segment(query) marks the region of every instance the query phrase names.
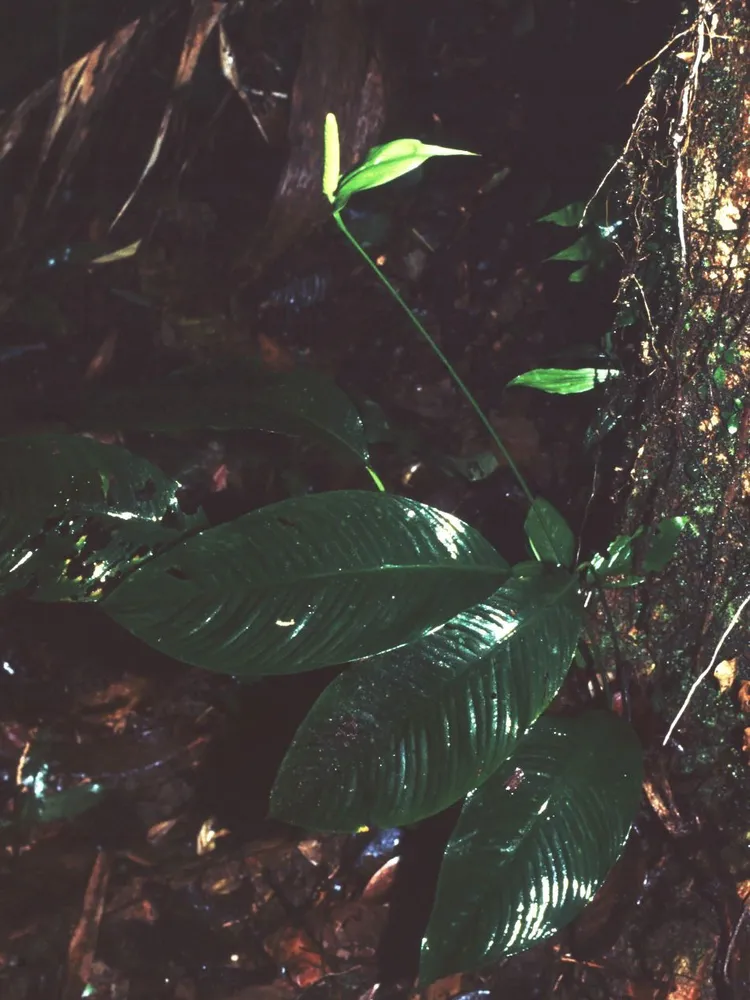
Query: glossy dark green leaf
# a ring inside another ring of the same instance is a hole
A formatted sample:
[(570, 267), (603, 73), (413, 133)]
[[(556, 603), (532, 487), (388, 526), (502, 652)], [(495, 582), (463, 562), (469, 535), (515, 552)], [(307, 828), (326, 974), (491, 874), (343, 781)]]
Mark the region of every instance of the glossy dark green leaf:
[(607, 380), (616, 377), (620, 373), (611, 369), (580, 368), (574, 369), (549, 368), (547, 369), (536, 369), (522, 374), (509, 382), (509, 386), (526, 386), (550, 393), (564, 395), (590, 391)]
[(486, 783), (468, 797), (444, 855), (434, 907), (423, 943), (419, 981), (423, 983), (502, 959), (556, 933), (576, 917), (590, 901), (622, 851), (639, 804), (642, 775), (642, 755), (638, 739), (629, 724), (613, 714), (595, 711), (575, 718), (544, 717), (537, 721), (510, 757)]
[(572, 568), (575, 557), (575, 538), (566, 521), (553, 505), (543, 498), (536, 498), (525, 521), (524, 529), (534, 554), (543, 562)]
[(247, 377), (224, 377), (208, 383), (186, 379), (174, 378), (162, 384), (91, 397), (81, 405), (75, 419), (79, 425), (99, 430), (132, 429), (171, 432), (210, 428), (220, 430), (251, 428), (292, 435), (303, 435), (329, 446), (341, 457), (367, 465), (369, 455), (361, 418), (350, 400), (333, 381), (313, 371), (300, 370), (282, 375), (271, 373), (248, 373)]
[(509, 579), (491, 598), (455, 616), (449, 623), (412, 645), (357, 663), (336, 678), (321, 696), (298, 731), (278, 773), (271, 799), (271, 815), (313, 829), (353, 831), (362, 826), (391, 827), (418, 821), (452, 804), (487, 777), (510, 754), (517, 740), (552, 700), (567, 673), (581, 628), (582, 613), (576, 583), (566, 572), (548, 569), (541, 575)]
[[(688, 518), (678, 516), (673, 518), (664, 519), (647, 531), (642, 525), (631, 536), (619, 536), (609, 545), (606, 555), (595, 555), (590, 563), (605, 587), (612, 589), (631, 587), (643, 583), (649, 572), (661, 572), (673, 557), (681, 534), (689, 522)], [(646, 536), (640, 547), (640, 558), (635, 547), (636, 539)]]
[(193, 537), (164, 556), (148, 562), (102, 602), (105, 612), (152, 646), (176, 658), (206, 668), (244, 676), (305, 671), (377, 653), (414, 640), (492, 592), (507, 576), (507, 564), (478, 532), (452, 516), (412, 500), (382, 493), (342, 491), (285, 500)]
[(44, 434), (0, 439), (0, 594), (25, 588), (29, 596), (44, 600), (95, 598), (101, 585), (131, 568), (134, 562), (164, 549), (203, 524), (202, 514), (191, 518), (182, 513), (176, 495), (180, 487), (148, 462), (126, 450), (73, 435)]
[(644, 529), (641, 525), (631, 536), (618, 536), (608, 545), (606, 556), (596, 555), (591, 560), (593, 568), (601, 575), (616, 575), (632, 571), (634, 563), (634, 541), (643, 533)]
[(139, 520), (128, 521), (117, 515), (64, 517), (47, 524), (42, 537), (37, 540), (38, 548), (33, 559), (23, 566), (34, 571), (33, 583), (28, 595), (39, 601), (95, 601), (100, 599), (105, 589), (142, 565), (147, 560), (168, 551), (185, 537), (209, 525), (200, 513), (196, 518), (183, 519), (183, 527), (173, 527), (168, 523)]
[(591, 561), (591, 565), (598, 575), (598, 582), (608, 589), (623, 589), (642, 584), (646, 578), (643, 572), (636, 572), (635, 552), (634, 543), (646, 530), (641, 526), (630, 536), (618, 536), (609, 546), (605, 556), (595, 555)]

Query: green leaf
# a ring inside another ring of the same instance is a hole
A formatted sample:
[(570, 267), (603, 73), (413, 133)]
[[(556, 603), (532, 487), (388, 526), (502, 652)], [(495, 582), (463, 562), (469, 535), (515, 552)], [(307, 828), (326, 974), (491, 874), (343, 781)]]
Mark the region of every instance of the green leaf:
[(603, 585), (609, 588), (621, 588), (634, 586), (643, 582), (649, 572), (661, 572), (674, 555), (679, 537), (689, 522), (689, 518), (679, 516), (665, 519), (649, 529), (645, 552), (640, 559), (636, 557), (635, 542), (646, 531), (642, 525), (630, 536), (619, 536), (609, 545), (606, 556), (598, 555), (594, 556), (591, 561), (592, 567), (600, 577), (604, 577)]
[(617, 536), (608, 547), (606, 556), (596, 555), (592, 558), (592, 566), (600, 575), (617, 575), (631, 572), (634, 564), (634, 554), (633, 545), (636, 538), (643, 533), (644, 529), (641, 525), (631, 536)]
[(78, 744), (73, 740), (67, 740), (44, 726), (35, 730), (20, 760), (17, 773), (19, 800), (13, 815), (13, 822), (23, 830), (35, 825), (71, 820), (101, 803), (106, 792), (104, 784), (92, 777), (90, 772), (99, 770), (99, 755), (89, 746)]
[(572, 228), (577, 227), (581, 221), (585, 207), (585, 202), (581, 201), (571, 203), (560, 209), (539, 218), (537, 222), (545, 222), (552, 223), (561, 227)]
[(642, 751), (632, 727), (613, 714), (595, 711), (576, 718), (544, 717), (533, 726), (512, 755), (486, 783), (468, 797), (444, 855), (434, 907), (423, 942), (419, 984), (499, 960), (551, 936), (572, 921), (588, 904), (622, 851), (639, 804), (642, 775)]
[(536, 498), (526, 518), (524, 529), (534, 554), (543, 562), (572, 568), (575, 557), (575, 538), (565, 520), (552, 504), (542, 498)]
[(73, 435), (44, 434), (0, 439), (0, 595), (25, 587), (29, 596), (44, 600), (95, 599), (103, 583), (115, 579), (137, 562), (167, 547), (205, 523), (202, 514), (191, 518), (182, 513), (176, 495), (180, 487), (148, 462), (123, 449)]
[(416, 822), (449, 806), (489, 776), (511, 752), (516, 742), (556, 694), (568, 670), (581, 630), (582, 607), (576, 584), (566, 572), (548, 569), (541, 575), (510, 579), (489, 599), (457, 615), (450, 622), (414, 644), (355, 664), (336, 678), (322, 694), (299, 729), (277, 775), (271, 798), (271, 815), (311, 829), (354, 831), (363, 826), (391, 827)]
[(97, 805), (101, 802), (103, 790), (99, 784), (91, 782), (82, 782), (67, 789), (59, 790), (47, 783), (47, 772), (43, 764), (34, 776), (27, 775), (22, 783), (27, 785), (27, 778), (31, 779), (25, 794), (22, 796), (18, 818), (21, 826), (49, 823), (72, 819)]
[(140, 566), (147, 560), (168, 551), (188, 534), (209, 525), (203, 515), (186, 520), (188, 526), (177, 528), (164, 523), (152, 523), (143, 520), (123, 521), (121, 515), (63, 517), (45, 527), (43, 541), (39, 544), (38, 555), (27, 566), (35, 571), (31, 596), (39, 601), (93, 601), (101, 599), (106, 583), (109, 587)]
[(572, 369), (548, 368), (546, 369), (536, 369), (518, 376), (509, 382), (509, 386), (517, 385), (530, 387), (549, 393), (562, 395), (587, 392), (606, 381), (619, 376), (619, 371), (615, 369), (602, 369), (588, 368)]
[(350, 400), (333, 381), (313, 371), (300, 370), (282, 375), (246, 372), (206, 383), (179, 376), (160, 384), (132, 390), (94, 394), (82, 401), (75, 415), (76, 425), (101, 430), (144, 429), (153, 431), (174, 432), (208, 428), (226, 430), (251, 428), (292, 435), (303, 435), (324, 444), (345, 461), (368, 464), (369, 453), (361, 418)]
[(688, 523), (689, 519), (683, 516), (677, 516), (672, 518), (666, 518), (659, 522), (650, 533), (648, 550), (644, 556), (641, 568), (644, 573), (653, 572), (661, 572), (674, 556), (679, 538)]
[(583, 235), (571, 245), (545, 259), (549, 261), (561, 261), (582, 262), (591, 261), (602, 254), (602, 239), (598, 234), (591, 232)]
[(353, 194), (383, 185), (417, 168), (433, 156), (465, 155), (470, 156), (479, 155), (472, 152), (427, 144), (415, 139), (399, 139), (370, 149), (362, 163), (343, 178), (335, 194), (334, 211), (341, 211)]
[(568, 283), (583, 283), (590, 274), (591, 268), (589, 264), (585, 264), (585, 265), (577, 269), (570, 274), (568, 278)]
[(170, 656), (205, 668), (245, 676), (302, 672), (374, 654), (414, 640), (492, 592), (508, 574), (507, 564), (478, 532), (452, 516), (412, 500), (382, 493), (341, 491), (281, 501), (189, 539), (162, 558), (149, 561), (102, 602), (105, 611), (140, 638)]

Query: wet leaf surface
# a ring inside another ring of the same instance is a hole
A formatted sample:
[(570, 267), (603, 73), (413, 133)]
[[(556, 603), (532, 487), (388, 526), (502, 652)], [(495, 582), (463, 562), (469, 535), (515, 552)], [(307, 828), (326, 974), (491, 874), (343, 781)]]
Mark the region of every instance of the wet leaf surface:
[(184, 540), (179, 547), (139, 569), (137, 580), (125, 580), (100, 603), (106, 614), (153, 647), (187, 663), (244, 677), (303, 672), (359, 659), (414, 641), (450, 618), (458, 609), (489, 593), (506, 578), (508, 566), (499, 554), (474, 529), (441, 511), (390, 494), (359, 491), (339, 491), (283, 501)]
[[(326, 690), (303, 723), (281, 767), (271, 797), (271, 815), (305, 826), (352, 832), (363, 826), (390, 826), (414, 823), (449, 807), (485, 780), (508, 757), (519, 738), (552, 700), (567, 673), (581, 628), (581, 610), (576, 588), (566, 573), (558, 572), (544, 580), (511, 578), (487, 600), (466, 610), (417, 643), (367, 660), (340, 675)], [(535, 683), (526, 682), (532, 671)]]
[(505, 763), (475, 791), (469, 794), (447, 847), (438, 884), (435, 905), (423, 942), (420, 978), (426, 984), (453, 971), (479, 966), (528, 949), (532, 944), (556, 934), (584, 910), (618, 858), (639, 807), (642, 779), (642, 751), (630, 725), (600, 712), (588, 712), (576, 718), (544, 717), (531, 726)]

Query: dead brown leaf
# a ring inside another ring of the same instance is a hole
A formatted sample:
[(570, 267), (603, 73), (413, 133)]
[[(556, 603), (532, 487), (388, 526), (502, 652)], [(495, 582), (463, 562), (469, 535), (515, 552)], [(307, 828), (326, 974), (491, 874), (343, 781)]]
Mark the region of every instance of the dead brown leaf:
[(89, 980), (106, 894), (110, 871), (110, 857), (106, 851), (100, 850), (94, 863), (89, 879), (84, 898), (81, 916), (71, 938), (68, 951), (67, 980), (63, 995), (63, 1000), (78, 1000)]
[(192, 79), (199, 57), (224, 8), (224, 4), (213, 0), (194, 0), (190, 20), (173, 83), (173, 96), (164, 111), (150, 155), (133, 190), (111, 223), (110, 230), (114, 227), (133, 201), (159, 158), (175, 108), (176, 96)]

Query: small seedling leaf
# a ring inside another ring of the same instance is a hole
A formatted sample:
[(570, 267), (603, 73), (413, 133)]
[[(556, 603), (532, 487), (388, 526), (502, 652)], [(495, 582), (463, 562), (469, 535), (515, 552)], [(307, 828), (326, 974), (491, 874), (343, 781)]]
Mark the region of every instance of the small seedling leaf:
[(371, 149), (362, 164), (346, 176), (338, 187), (333, 205), (336, 212), (342, 210), (350, 198), (355, 193), (383, 185), (417, 168), (428, 159), (435, 156), (465, 155), (472, 156), (479, 155), (468, 151), (427, 144), (415, 139), (399, 139)]
[(548, 393), (564, 395), (590, 391), (608, 379), (616, 377), (620, 372), (612, 369), (581, 368), (576, 369), (547, 368), (549, 369), (537, 369), (521, 374), (509, 382), (508, 386), (525, 386), (537, 389)]

